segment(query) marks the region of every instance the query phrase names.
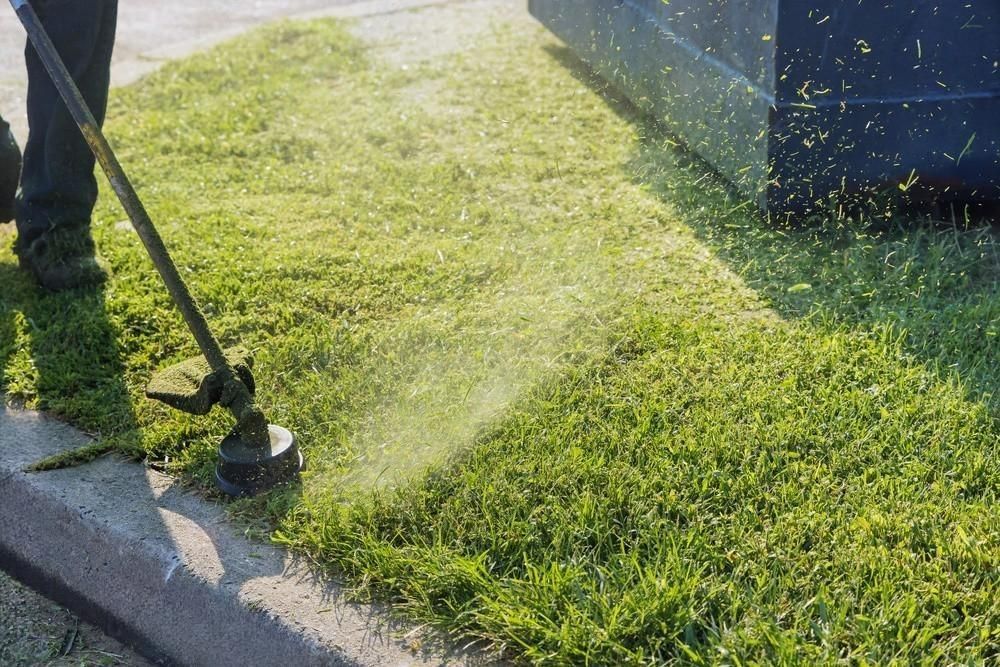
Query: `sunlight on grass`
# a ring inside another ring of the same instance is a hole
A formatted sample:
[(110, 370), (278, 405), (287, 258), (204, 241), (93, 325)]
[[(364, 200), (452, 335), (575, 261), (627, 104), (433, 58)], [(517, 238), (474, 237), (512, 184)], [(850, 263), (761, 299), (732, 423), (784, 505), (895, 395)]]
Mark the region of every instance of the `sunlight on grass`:
[[(222, 341), (240, 341), (255, 350), (261, 403), (271, 420), (295, 429), (310, 464), (302, 486), (231, 506), (243, 521), (265, 512), (277, 539), (358, 583), (358, 594), (388, 598), (412, 617), (467, 637), (481, 637), (525, 660), (557, 664), (784, 662), (990, 661), (1000, 645), (1000, 522), (998, 518), (998, 251), (993, 229), (917, 221), (824, 219), (796, 228), (771, 226), (585, 71), (536, 26), (500, 26), (475, 48), (404, 69), (387, 65), (334, 22), (278, 24), (163, 70), (114, 97), (108, 131)], [(0, 298), (0, 367), (8, 396), (63, 415), (138, 455), (171, 460), (172, 469), (207, 488), (225, 415), (191, 419), (142, 400), (140, 389), (152, 371), (195, 353), (192, 342), (113, 201), (105, 193), (97, 215), (98, 240), (116, 275), (98, 304), (35, 295), (2, 251), (0, 269), (13, 287)], [(66, 350), (60, 321), (88, 334), (79, 351)]]

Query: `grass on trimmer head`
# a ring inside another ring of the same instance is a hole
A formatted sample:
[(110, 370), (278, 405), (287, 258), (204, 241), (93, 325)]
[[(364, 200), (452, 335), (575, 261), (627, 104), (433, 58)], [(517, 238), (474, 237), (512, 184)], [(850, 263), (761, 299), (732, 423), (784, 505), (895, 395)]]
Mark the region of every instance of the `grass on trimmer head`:
[[(988, 227), (830, 218), (798, 228), (776, 228), (761, 219), (638, 115), (598, 88), (562, 47), (537, 30), (499, 30), (473, 50), (403, 70), (383, 64), (333, 23), (280, 24), (165, 69), (116, 95), (108, 131), (221, 339), (255, 349), (261, 403), (273, 421), (294, 426), (311, 466), (302, 487), (234, 506), (242, 518), (265, 510), (280, 540), (419, 620), (509, 649), (510, 655), (545, 664), (932, 662), (990, 662), (1000, 651), (1000, 520), (997, 515), (1000, 270), (995, 232)], [(104, 294), (82, 298), (38, 296), (2, 256), (0, 367), (8, 397), (52, 411), (207, 488), (225, 416), (194, 420), (141, 399), (150, 371), (194, 354), (193, 344), (110, 196), (98, 208), (98, 240), (116, 275)]]

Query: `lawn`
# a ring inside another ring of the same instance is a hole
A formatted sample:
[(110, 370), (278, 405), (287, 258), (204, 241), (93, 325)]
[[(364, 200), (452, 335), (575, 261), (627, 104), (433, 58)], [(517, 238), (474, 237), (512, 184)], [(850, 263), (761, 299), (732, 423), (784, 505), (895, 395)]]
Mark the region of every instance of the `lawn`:
[[(402, 67), (334, 22), (280, 23), (166, 68), (113, 96), (107, 131), (220, 338), (255, 350), (260, 403), (272, 421), (295, 430), (310, 465), (300, 486), (230, 505), (238, 521), (262, 514), (271, 537), (355, 583), (358, 595), (390, 600), (408, 617), (504, 649), (515, 659), (549, 664), (984, 663), (1000, 658), (1000, 248), (994, 227), (965, 221), (825, 216), (790, 228), (765, 221), (652, 124), (602, 86), (555, 40), (521, 19), (497, 23), (471, 47)], [(97, 435), (98, 445), (143, 458), (210, 493), (214, 450), (229, 423), (224, 413), (193, 419), (144, 400), (142, 389), (151, 372), (197, 352), (134, 234), (107, 191), (96, 212), (95, 233), (115, 276), (100, 294), (46, 296), (34, 291), (5, 247), (0, 253), (0, 379), (10, 400), (50, 411)]]

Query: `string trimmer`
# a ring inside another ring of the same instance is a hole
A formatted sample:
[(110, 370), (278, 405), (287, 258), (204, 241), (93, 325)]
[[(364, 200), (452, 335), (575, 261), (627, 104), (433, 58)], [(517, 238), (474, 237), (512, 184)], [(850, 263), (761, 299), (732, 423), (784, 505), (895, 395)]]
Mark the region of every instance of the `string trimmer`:
[(146, 394), (178, 409), (195, 414), (205, 414), (217, 403), (229, 409), (237, 422), (219, 446), (216, 480), (220, 489), (229, 495), (251, 495), (296, 477), (302, 466), (302, 458), (291, 431), (269, 423), (254, 401), (254, 385), (249, 354), (241, 348), (223, 350), (211, 332), (204, 316), (178, 272), (149, 216), (33, 9), (27, 0), (9, 0), (66, 106), (107, 177), (174, 301), (181, 312), (203, 355), (168, 368), (155, 375), (147, 387)]

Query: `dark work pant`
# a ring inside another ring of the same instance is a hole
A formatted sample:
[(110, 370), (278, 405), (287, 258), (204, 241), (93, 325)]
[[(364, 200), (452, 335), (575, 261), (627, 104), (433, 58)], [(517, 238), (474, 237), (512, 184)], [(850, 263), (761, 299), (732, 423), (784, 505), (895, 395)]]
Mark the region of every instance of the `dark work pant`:
[(0, 223), (4, 223), (11, 219), (14, 215), (12, 208), (13, 197), (17, 189), (20, 175), (21, 157), (17, 144), (10, 132), (9, 125), (0, 116)]
[[(20, 189), (16, 205), (16, 214), (19, 244), (27, 244), (48, 230), (58, 226), (88, 227), (97, 196), (97, 184), (94, 172), (95, 161), (78, 128), (65, 107), (33, 47), (28, 43), (25, 52), (28, 80), (27, 104), (29, 135), (24, 151)], [(117, 0), (30, 0), (38, 15), (99, 124), (103, 123), (106, 109), (117, 14)]]

